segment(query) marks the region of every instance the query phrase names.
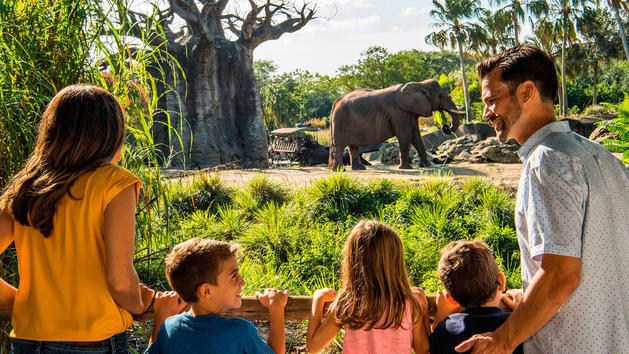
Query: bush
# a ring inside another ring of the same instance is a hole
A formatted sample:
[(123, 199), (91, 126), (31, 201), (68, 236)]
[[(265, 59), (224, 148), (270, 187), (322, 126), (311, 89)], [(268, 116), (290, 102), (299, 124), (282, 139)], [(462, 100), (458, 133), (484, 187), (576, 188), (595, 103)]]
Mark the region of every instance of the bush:
[(215, 214), (220, 206), (231, 204), (233, 192), (232, 188), (226, 186), (222, 181), (219, 175), (204, 174), (197, 175), (190, 181), (182, 181), (179, 183), (170, 183), (166, 192), (166, 204), (175, 215), (180, 215), (189, 214), (199, 210), (208, 210)]

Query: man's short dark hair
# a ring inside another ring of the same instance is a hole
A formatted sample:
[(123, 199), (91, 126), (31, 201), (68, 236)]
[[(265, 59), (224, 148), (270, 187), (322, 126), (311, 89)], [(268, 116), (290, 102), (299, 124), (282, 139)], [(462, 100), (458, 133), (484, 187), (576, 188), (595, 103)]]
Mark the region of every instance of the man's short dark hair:
[(480, 81), (493, 70), (497, 68), (501, 69), (501, 80), (505, 82), (509, 87), (512, 94), (515, 93), (516, 88), (522, 83), (529, 80), (533, 82), (540, 94), (542, 100), (554, 100), (558, 91), (558, 81), (554, 63), (548, 54), (535, 46), (525, 44), (513, 47), (491, 57), (484, 59), (477, 64), (477, 73)]
[(483, 241), (479, 240), (469, 241), (461, 240), (452, 242), (442, 249), (438, 270), (438, 274), (445, 288), (453, 299), (464, 307), (479, 307), (495, 297), (499, 281), (499, 269), (491, 251)]
[(221, 267), (222, 263), (230, 257), (235, 255), (239, 249), (238, 245), (228, 243), (220, 241), (197, 238), (192, 238), (175, 246), (172, 251), (166, 258), (166, 274), (169, 282), (172, 289), (176, 291), (181, 298), (188, 303), (197, 301), (196, 289), (202, 284), (205, 283), (216, 285), (217, 277), (222, 270)]

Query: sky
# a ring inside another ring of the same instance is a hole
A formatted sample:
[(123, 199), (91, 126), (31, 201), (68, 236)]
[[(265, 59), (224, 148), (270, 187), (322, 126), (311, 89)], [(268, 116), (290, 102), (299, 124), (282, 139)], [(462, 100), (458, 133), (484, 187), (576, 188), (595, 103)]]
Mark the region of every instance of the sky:
[[(319, 18), (313, 20), (297, 32), (284, 34), (280, 39), (264, 42), (254, 50), (254, 60), (272, 60), (278, 67), (278, 72), (289, 72), (297, 69), (301, 69), (322, 74), (333, 75), (340, 66), (357, 63), (360, 54), (370, 46), (378, 45), (384, 47), (391, 52), (414, 49), (428, 50), (440, 50), (425, 43), (425, 37), (436, 29), (430, 25), (435, 22), (428, 14), (433, 7), (432, 0), (316, 0)], [(485, 0), (481, 3), (487, 8), (489, 3)], [(526, 27), (522, 34), (527, 35)]]

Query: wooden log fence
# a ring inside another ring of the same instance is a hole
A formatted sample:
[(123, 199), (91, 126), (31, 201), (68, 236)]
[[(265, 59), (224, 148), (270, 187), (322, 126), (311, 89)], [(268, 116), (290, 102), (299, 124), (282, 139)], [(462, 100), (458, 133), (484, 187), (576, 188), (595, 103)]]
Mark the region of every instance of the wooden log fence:
[[(242, 296), (242, 306), (238, 309), (228, 311), (222, 314), (226, 317), (237, 317), (246, 319), (252, 321), (269, 321), (269, 316), (268, 309), (263, 306), (254, 296)], [(289, 296), (285, 310), (285, 321), (291, 321), (308, 320), (310, 315), (312, 300), (312, 296)], [(434, 317), (436, 310), (436, 295), (432, 294), (426, 294), (429, 307), (429, 316)], [(11, 308), (0, 308), (0, 321), (11, 321)], [(135, 316), (134, 320), (143, 321), (152, 321), (154, 313), (150, 311), (141, 316)], [(500, 307), (506, 312), (512, 311), (502, 302)], [(327, 310), (328, 302), (323, 310)]]

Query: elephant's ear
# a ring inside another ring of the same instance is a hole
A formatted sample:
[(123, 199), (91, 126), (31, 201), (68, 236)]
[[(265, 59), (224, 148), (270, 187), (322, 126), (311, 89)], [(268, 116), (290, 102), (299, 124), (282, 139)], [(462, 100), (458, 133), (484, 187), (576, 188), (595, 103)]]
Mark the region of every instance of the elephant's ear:
[(396, 100), (399, 106), (402, 110), (414, 113), (420, 116), (428, 117), (432, 115), (432, 107), (428, 91), (419, 83), (407, 83), (401, 87), (396, 97)]

